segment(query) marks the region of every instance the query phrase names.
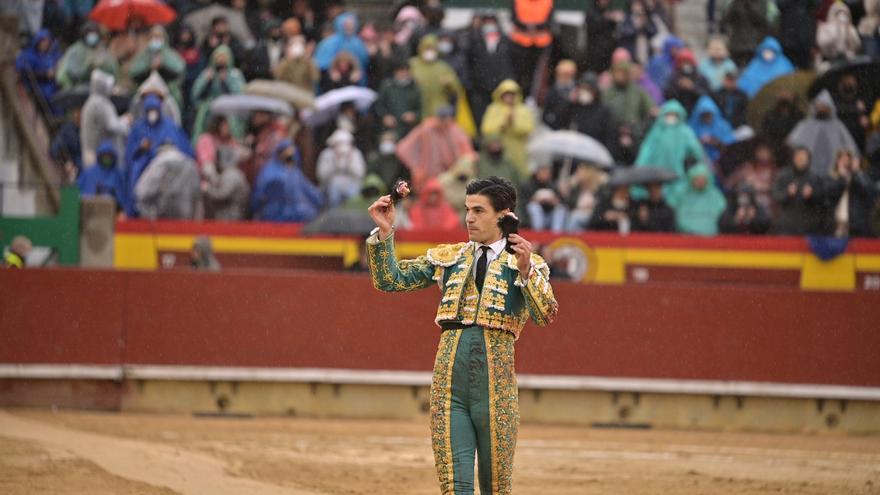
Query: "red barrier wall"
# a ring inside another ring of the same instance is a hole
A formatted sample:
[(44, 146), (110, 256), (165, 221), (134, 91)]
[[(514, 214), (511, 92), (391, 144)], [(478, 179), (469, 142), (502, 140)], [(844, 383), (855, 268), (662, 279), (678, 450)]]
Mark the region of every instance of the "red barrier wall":
[[(433, 288), (410, 294), (384, 294), (373, 289), (365, 275), (256, 272), (205, 274), (186, 272), (115, 272), (76, 270), (0, 271), (0, 363), (101, 363), (430, 370), (438, 331), (431, 321), (439, 293)], [(561, 315), (550, 328), (528, 325), (517, 345), (517, 370), (525, 373), (780, 382), (880, 386), (880, 331), (880, 292), (826, 293), (760, 288), (555, 285)]]

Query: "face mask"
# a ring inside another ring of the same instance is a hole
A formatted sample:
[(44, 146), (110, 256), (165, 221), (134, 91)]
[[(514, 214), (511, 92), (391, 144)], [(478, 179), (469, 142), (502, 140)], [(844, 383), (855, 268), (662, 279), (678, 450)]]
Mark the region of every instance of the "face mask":
[(837, 15), (837, 20), (840, 22), (844, 23), (848, 23), (849, 19), (846, 13), (844, 12), (839, 12)]
[(493, 34), (498, 32), (498, 27), (495, 23), (491, 23), (489, 24), (484, 24), (482, 27), (482, 32), (485, 34)]
[(151, 110), (147, 112), (147, 119), (150, 124), (154, 124), (158, 122), (160, 115), (159, 111), (155, 110)]
[(776, 55), (774, 51), (770, 49), (766, 49), (762, 52), (762, 56), (765, 61), (770, 62), (774, 60)]
[(437, 51), (433, 50), (426, 50), (422, 55), (423, 60), (430, 62), (436, 61), (438, 55)]
[(99, 162), (102, 167), (107, 168), (111, 168), (115, 165), (115, 160), (113, 156), (109, 155), (104, 155), (99, 158)]
[(98, 33), (93, 32), (89, 32), (85, 37), (85, 41), (88, 46), (93, 46), (97, 45), (100, 38), (98, 34)]
[(440, 53), (447, 54), (451, 53), (453, 49), (453, 46), (451, 42), (447, 41), (442, 41), (438, 43), (438, 48), (440, 52)]
[(288, 53), (291, 58), (298, 58), (304, 55), (305, 51), (305, 45), (298, 43), (294, 43), (290, 48)]
[(667, 125), (674, 125), (678, 123), (678, 116), (674, 114), (668, 114), (664, 116), (664, 120)]
[(488, 153), (493, 159), (497, 160), (501, 158), (503, 154), (503, 150), (501, 149), (490, 149), (489, 148)]
[(163, 40), (159, 39), (151, 39), (148, 45), (150, 50), (156, 51), (162, 48), (163, 44), (164, 44)]
[(587, 105), (591, 104), (594, 100), (593, 94), (589, 91), (580, 91), (578, 94), (578, 102), (583, 105)]
[(379, 150), (382, 155), (390, 155), (394, 153), (396, 146), (394, 142), (389, 141), (385, 141), (380, 143)]
[(345, 143), (341, 143), (337, 145), (333, 148), (339, 153), (342, 154), (346, 154), (351, 151), (352, 147), (351, 144)]

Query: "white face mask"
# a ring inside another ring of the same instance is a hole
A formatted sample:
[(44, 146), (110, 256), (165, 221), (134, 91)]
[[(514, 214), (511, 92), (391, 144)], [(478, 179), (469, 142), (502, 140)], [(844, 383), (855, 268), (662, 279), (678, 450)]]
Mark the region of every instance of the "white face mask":
[(304, 55), (305, 51), (305, 45), (298, 43), (294, 43), (289, 47), (288, 53), (291, 58), (298, 58)]
[(667, 125), (674, 125), (678, 123), (678, 116), (674, 114), (671, 113), (664, 116), (664, 120)]
[(150, 124), (154, 124), (158, 122), (160, 115), (159, 111), (155, 110), (151, 110), (147, 112), (147, 119)]
[(765, 61), (770, 62), (774, 60), (776, 56), (775, 52), (770, 49), (766, 49), (762, 52), (762, 56)]
[(86, 44), (90, 46), (94, 46), (97, 45), (100, 38), (99, 34), (94, 32), (90, 32), (86, 34), (85, 39)]
[(437, 60), (438, 55), (437, 51), (433, 50), (426, 50), (422, 55), (423, 60), (427, 61), (428, 62), (432, 62)]
[(583, 105), (587, 105), (591, 104), (594, 100), (593, 94), (589, 91), (580, 91), (578, 94), (578, 102)]
[(334, 148), (335, 151), (339, 154), (346, 154), (350, 152), (352, 148), (352, 145), (348, 143), (338, 143)]
[(384, 141), (380, 143), (379, 150), (382, 155), (389, 155), (393, 154), (396, 148), (396, 143), (389, 141)]
[(149, 40), (149, 48), (154, 51), (161, 49), (164, 43), (163, 40), (156, 38)]
[(451, 42), (447, 41), (442, 41), (438, 43), (438, 48), (440, 52), (440, 53), (447, 54), (452, 52), (453, 48), (453, 46)]
[(613, 198), (612, 201), (612, 207), (615, 209), (619, 210), (623, 210), (627, 208), (629, 204), (627, 200), (617, 198)]

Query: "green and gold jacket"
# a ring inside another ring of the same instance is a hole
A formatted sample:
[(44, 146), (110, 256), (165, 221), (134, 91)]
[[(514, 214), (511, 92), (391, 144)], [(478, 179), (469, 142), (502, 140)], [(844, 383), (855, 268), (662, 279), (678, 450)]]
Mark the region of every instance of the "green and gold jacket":
[(488, 264), (482, 292), (477, 291), (472, 268), (475, 259), (473, 242), (445, 244), (428, 250), (426, 254), (415, 259), (398, 261), (394, 255), (393, 234), (382, 242), (375, 233), (367, 239), (370, 273), (374, 287), (382, 291), (391, 292), (410, 291), (438, 285), (442, 295), (435, 321), (439, 325), (445, 322), (458, 322), (465, 326), (472, 325), (510, 331), (517, 339), (529, 315), (538, 326), (546, 326), (555, 318), (558, 308), (549, 280), (549, 267), (539, 255), (532, 254), (532, 266), (527, 281), (520, 277), (515, 256), (505, 251)]

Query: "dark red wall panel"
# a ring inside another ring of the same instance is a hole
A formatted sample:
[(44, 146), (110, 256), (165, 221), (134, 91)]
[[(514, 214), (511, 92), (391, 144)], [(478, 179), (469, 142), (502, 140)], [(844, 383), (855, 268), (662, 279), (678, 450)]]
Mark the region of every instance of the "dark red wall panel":
[(54, 363), (120, 364), (123, 341), (123, 316), (126, 305), (125, 284), (129, 274), (119, 272), (64, 270), (0, 270), (0, 363)]
[[(251, 272), (204, 274), (181, 271), (157, 272), (108, 272), (77, 270), (44, 270), (19, 272), (0, 271), (0, 363), (110, 363), (221, 366), (310, 367), (403, 370), (430, 370), (439, 331), (432, 321), (439, 295), (436, 287), (409, 294), (385, 294), (374, 290), (365, 275), (306, 272), (280, 274)], [(543, 329), (529, 323), (517, 345), (517, 369), (523, 373), (859, 385), (880, 387), (880, 292), (833, 293), (757, 287), (603, 286), (558, 283), (555, 287), (561, 310), (556, 323)]]

